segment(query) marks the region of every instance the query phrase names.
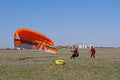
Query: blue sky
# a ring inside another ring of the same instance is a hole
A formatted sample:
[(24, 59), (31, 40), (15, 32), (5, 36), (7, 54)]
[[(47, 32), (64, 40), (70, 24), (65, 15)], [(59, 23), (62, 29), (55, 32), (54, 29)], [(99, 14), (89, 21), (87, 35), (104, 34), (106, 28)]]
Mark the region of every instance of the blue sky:
[(120, 46), (120, 36), (119, 38), (120, 32), (120, 1), (118, 0), (0, 0), (0, 48), (10, 47), (14, 47), (13, 40), (14, 36), (13, 35), (15, 31), (16, 30), (22, 27), (29, 28), (35, 30), (44, 34), (51, 38), (55, 43), (57, 45), (75, 44), (80, 43), (88, 43), (96, 45), (111, 46)]

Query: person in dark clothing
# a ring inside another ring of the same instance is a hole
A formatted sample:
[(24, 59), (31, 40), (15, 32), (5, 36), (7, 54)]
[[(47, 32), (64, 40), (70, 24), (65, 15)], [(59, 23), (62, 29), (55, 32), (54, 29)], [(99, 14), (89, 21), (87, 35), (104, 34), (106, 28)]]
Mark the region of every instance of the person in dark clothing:
[(73, 53), (71, 57), (71, 60), (73, 58), (74, 60), (76, 56), (77, 58), (79, 55), (79, 53), (76, 47), (75, 49), (70, 52), (74, 52)]

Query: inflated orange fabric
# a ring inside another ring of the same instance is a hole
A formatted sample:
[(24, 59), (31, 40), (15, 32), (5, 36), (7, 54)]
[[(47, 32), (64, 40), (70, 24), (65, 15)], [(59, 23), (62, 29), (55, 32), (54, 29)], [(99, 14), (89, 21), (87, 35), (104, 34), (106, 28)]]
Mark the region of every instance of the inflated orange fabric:
[(14, 34), (14, 37), (17, 36), (22, 40), (24, 40), (34, 42), (39, 42), (37, 43), (42, 42), (43, 42), (48, 45), (50, 46), (54, 46), (54, 43), (51, 39), (44, 35), (40, 33), (33, 30), (31, 30), (27, 28), (22, 28), (18, 29)]

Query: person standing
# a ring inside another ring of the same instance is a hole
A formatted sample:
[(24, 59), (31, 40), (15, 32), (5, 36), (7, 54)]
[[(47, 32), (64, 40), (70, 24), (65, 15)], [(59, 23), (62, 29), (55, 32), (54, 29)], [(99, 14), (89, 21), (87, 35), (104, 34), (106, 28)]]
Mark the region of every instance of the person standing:
[(71, 57), (71, 60), (73, 58), (74, 60), (76, 56), (77, 58), (79, 55), (78, 49), (76, 47), (75, 49), (70, 52), (74, 52), (73, 53)]
[(91, 53), (90, 57), (93, 58), (95, 58), (95, 55), (96, 51), (94, 47), (92, 46), (91, 45), (90, 53)]

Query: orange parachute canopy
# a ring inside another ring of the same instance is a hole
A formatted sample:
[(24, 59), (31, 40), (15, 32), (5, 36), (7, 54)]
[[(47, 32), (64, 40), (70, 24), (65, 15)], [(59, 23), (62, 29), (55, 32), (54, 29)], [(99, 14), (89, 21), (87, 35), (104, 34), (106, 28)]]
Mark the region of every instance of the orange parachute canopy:
[(46, 36), (40, 33), (30, 29), (26, 28), (21, 28), (17, 30), (16, 30), (14, 34), (14, 43), (15, 47), (23, 48), (32, 49), (39, 50), (39, 49), (43, 51), (56, 53), (59, 51), (53, 46), (55, 46), (54, 42), (49, 38)]

